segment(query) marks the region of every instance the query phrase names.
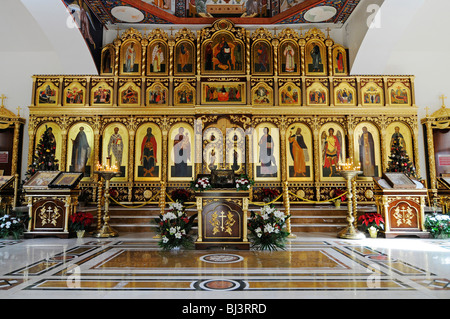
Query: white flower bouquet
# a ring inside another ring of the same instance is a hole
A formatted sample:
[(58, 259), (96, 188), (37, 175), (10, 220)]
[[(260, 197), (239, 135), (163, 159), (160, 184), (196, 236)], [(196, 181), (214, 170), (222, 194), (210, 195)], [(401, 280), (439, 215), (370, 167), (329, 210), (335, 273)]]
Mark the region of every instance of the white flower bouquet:
[(158, 223), (158, 228), (161, 238), (158, 245), (165, 250), (173, 249), (178, 247), (191, 248), (193, 244), (193, 241), (189, 234), (193, 223), (194, 217), (188, 218), (183, 205), (181, 202), (177, 202), (169, 204), (169, 210), (165, 213), (160, 215)]
[(209, 189), (213, 188), (212, 187), (209, 177), (203, 177), (199, 178), (195, 181), (191, 181), (191, 189), (195, 190), (196, 191), (201, 191)]
[(245, 175), (242, 175), (237, 179), (235, 180), (236, 184), (236, 189), (237, 191), (244, 190), (250, 190), (251, 187), (254, 183), (254, 181), (247, 177), (249, 176)]
[(278, 210), (272, 205), (264, 205), (260, 212), (251, 211), (251, 217), (248, 223), (248, 228), (250, 232), (253, 247), (263, 250), (275, 250), (279, 248), (284, 249), (286, 240), (289, 235), (286, 225), (286, 221), (290, 216)]
[(8, 214), (3, 215), (5, 216), (0, 217), (0, 236), (3, 238), (7, 238), (11, 236), (15, 239), (17, 239), (21, 237), (25, 228), (25, 224), (29, 217), (25, 218), (15, 217)]

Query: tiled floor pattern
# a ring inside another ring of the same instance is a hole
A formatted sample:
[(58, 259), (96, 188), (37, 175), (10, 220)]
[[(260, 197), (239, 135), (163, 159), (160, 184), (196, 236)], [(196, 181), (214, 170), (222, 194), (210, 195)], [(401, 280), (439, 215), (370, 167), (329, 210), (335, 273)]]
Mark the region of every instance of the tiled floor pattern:
[(174, 298), (424, 298), (450, 298), (450, 240), (390, 239), (341, 240), (328, 235), (300, 234), (289, 242), (286, 250), (278, 251), (199, 250), (161, 251), (152, 236), (131, 234), (109, 239), (96, 239), (92, 238), (74, 239), (39, 238), (16, 241), (0, 240), (0, 298), (104, 298), (163, 298), (168, 295)]

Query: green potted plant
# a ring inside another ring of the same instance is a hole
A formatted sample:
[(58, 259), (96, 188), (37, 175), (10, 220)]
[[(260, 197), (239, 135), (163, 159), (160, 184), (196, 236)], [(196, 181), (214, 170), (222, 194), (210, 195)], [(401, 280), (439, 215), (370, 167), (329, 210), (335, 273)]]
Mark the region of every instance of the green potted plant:
[(369, 212), (360, 216), (358, 219), (361, 223), (362, 228), (367, 232), (368, 232), (371, 238), (377, 238), (378, 234), (378, 232), (380, 229), (384, 230), (384, 221), (383, 217), (379, 214), (377, 213)]
[(25, 223), (28, 221), (28, 217), (24, 218), (8, 215), (10, 214), (5, 214), (4, 216), (0, 217), (0, 236), (3, 238), (7, 238), (12, 237), (15, 239), (19, 239), (22, 235), (24, 231), (25, 227)]
[(450, 216), (436, 213), (426, 215), (424, 226), (430, 233), (432, 238), (438, 238), (442, 239), (450, 237)]
[(87, 228), (91, 225), (94, 219), (93, 218), (92, 214), (91, 214), (87, 212), (75, 212), (77, 213), (71, 215), (69, 219), (69, 229), (77, 234), (77, 237), (80, 238), (84, 237), (85, 232)]

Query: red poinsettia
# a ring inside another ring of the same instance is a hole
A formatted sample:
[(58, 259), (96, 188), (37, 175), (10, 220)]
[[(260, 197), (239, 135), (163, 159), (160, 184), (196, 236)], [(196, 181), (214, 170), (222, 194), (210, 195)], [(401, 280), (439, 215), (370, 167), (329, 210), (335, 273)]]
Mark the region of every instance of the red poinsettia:
[(260, 193), (261, 201), (265, 202), (269, 202), (276, 198), (280, 195), (280, 193), (278, 189), (270, 188), (262, 188), (260, 191)]
[(346, 192), (340, 189), (336, 189), (335, 192), (335, 197), (339, 197), (336, 199), (340, 199), (342, 201), (346, 201), (346, 196), (345, 194)]
[(382, 216), (380, 214), (376, 213), (364, 213), (366, 214), (360, 216), (357, 221), (360, 221), (362, 226), (366, 229), (367, 229), (373, 226), (379, 229), (384, 229), (384, 220)]
[(70, 227), (73, 231), (84, 230), (89, 226), (91, 225), (94, 219), (93, 220), (93, 215), (87, 212), (78, 212), (76, 213), (71, 215), (69, 221), (70, 219)]

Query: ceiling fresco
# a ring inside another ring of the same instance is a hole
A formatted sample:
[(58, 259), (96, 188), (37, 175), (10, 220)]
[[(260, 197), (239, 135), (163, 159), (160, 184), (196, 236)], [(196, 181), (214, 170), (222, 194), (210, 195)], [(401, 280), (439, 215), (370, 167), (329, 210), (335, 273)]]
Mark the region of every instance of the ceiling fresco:
[(338, 25), (344, 23), (352, 13), (361, 0), (76, 0), (74, 1), (89, 7), (91, 11), (104, 26), (127, 23), (134, 24), (178, 24), (182, 25), (193, 24), (209, 24), (218, 18), (227, 18), (237, 24), (291, 24), (330, 23)]

